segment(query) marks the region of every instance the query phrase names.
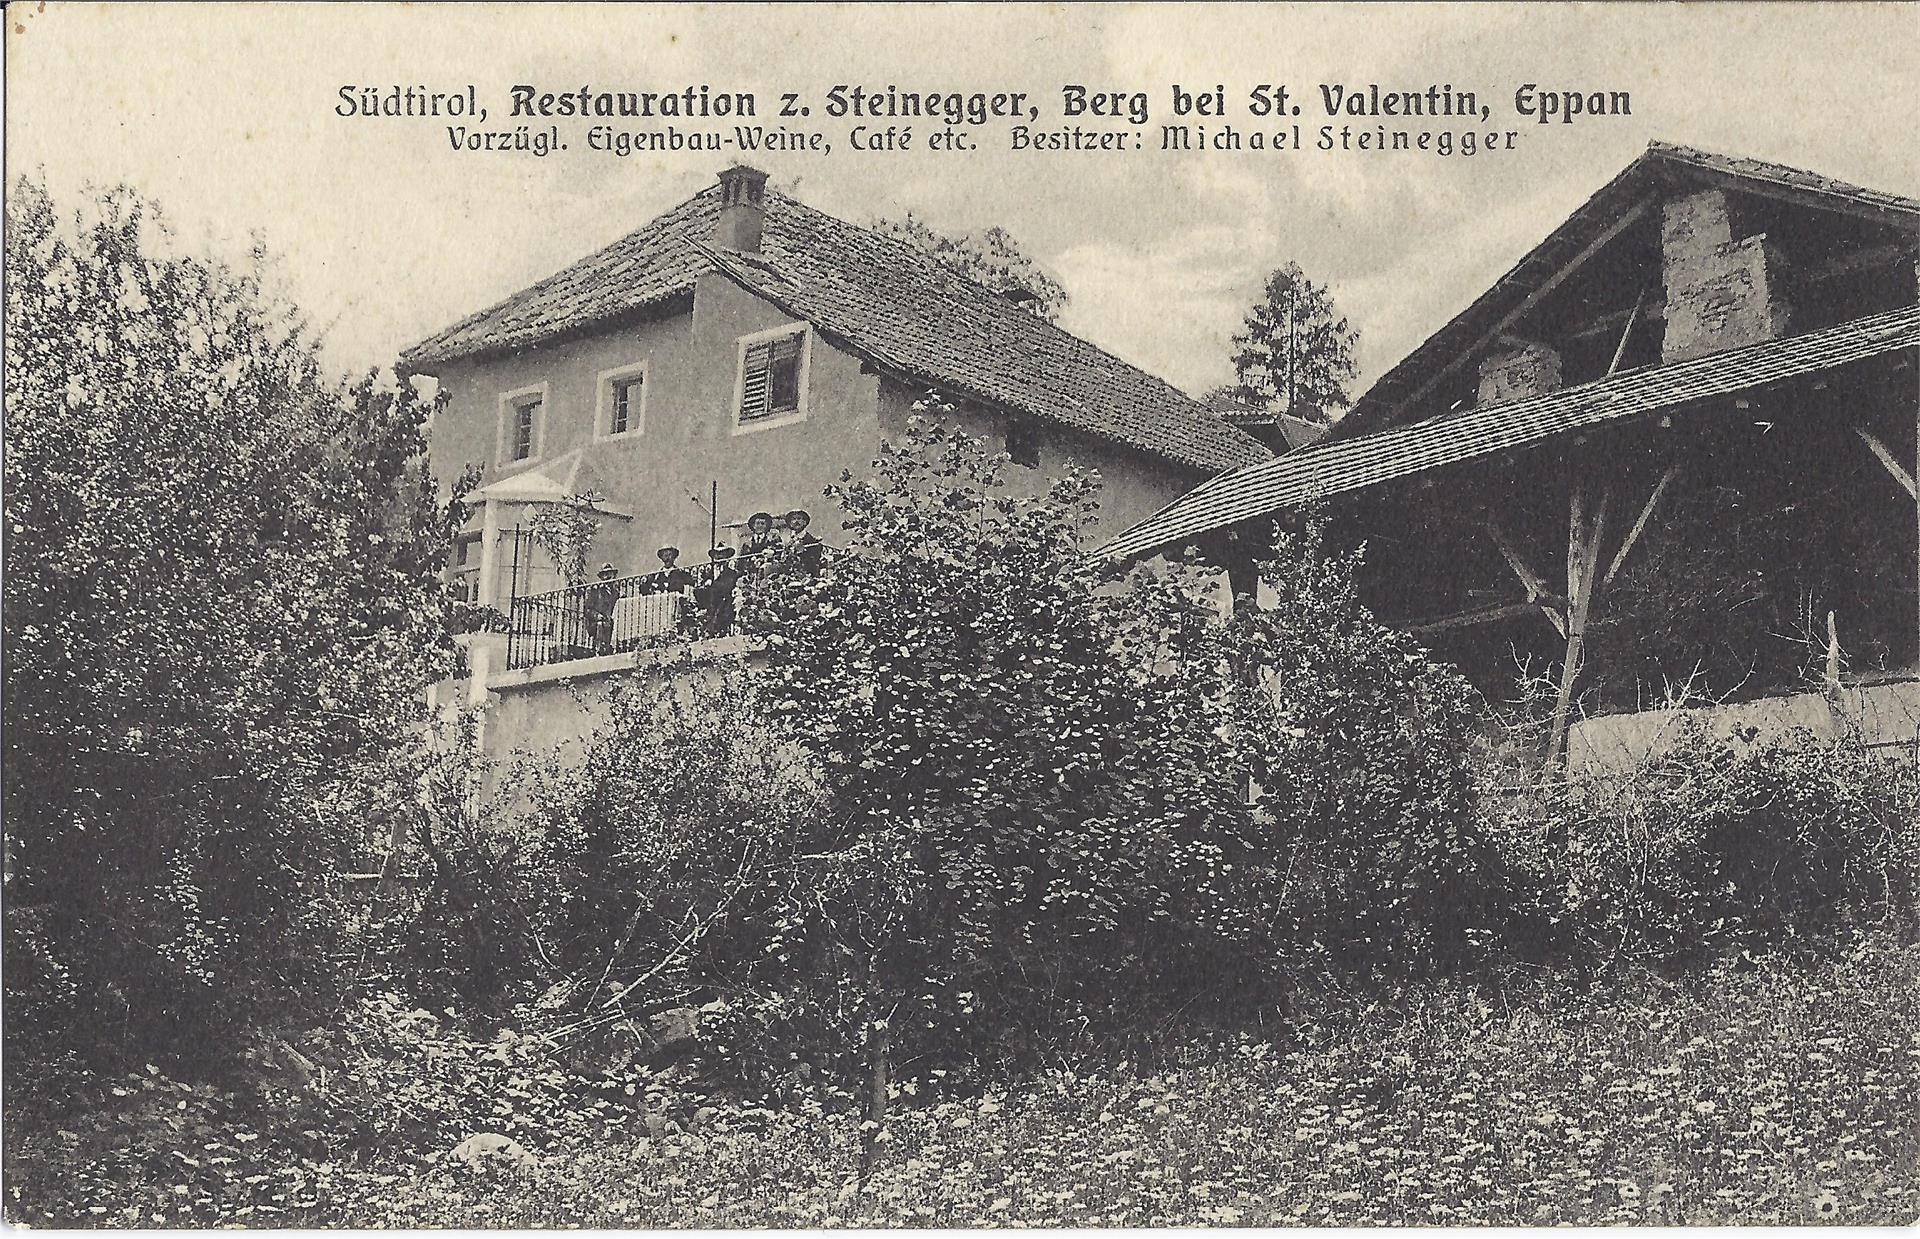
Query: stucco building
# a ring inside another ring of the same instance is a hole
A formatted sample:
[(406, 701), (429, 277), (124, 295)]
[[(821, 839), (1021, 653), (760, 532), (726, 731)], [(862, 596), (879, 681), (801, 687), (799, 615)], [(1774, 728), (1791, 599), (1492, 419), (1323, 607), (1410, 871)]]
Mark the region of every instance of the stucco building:
[[(1269, 449), (1177, 389), (1027, 311), (1019, 302), (963, 278), (912, 246), (824, 214), (767, 187), (764, 172), (733, 166), (712, 185), (610, 246), (408, 349), (406, 365), (436, 378), (449, 400), (430, 431), (430, 460), (443, 481), (477, 466), (482, 483), (467, 499), (473, 515), (457, 546), (453, 573), (464, 597), (512, 617), (505, 649), (481, 652), (475, 687), (552, 662), (580, 675), (604, 659), (609, 641), (582, 637), (579, 598), (568, 596), (557, 568), (525, 534), (533, 511), (590, 492), (599, 495), (590, 566), (611, 563), (627, 606), (636, 577), (657, 568), (656, 547), (680, 547), (684, 566), (700, 568), (712, 543), (736, 544), (751, 513), (810, 510), (816, 534), (832, 544), (839, 528), (821, 493), (847, 469), (864, 473), (882, 440), (902, 431), (914, 405), (932, 392), (954, 405), (964, 426), (1007, 452), (1035, 492), (1073, 463), (1100, 472), (1103, 528), (1118, 532), (1210, 477), (1271, 457)], [(660, 618), (622, 611), (615, 646)]]

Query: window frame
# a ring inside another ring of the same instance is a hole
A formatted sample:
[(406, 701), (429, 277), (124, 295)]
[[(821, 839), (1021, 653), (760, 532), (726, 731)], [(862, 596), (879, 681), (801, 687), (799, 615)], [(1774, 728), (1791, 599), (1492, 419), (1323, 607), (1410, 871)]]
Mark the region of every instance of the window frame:
[[(598, 372), (596, 383), (595, 440), (621, 440), (640, 437), (645, 434), (647, 406), (651, 384), (648, 361), (643, 360)], [(624, 430), (612, 430), (617, 386), (638, 378), (640, 398), (636, 407), (628, 408), (629, 424)]]
[[(740, 336), (736, 341), (736, 376), (729, 416), (731, 436), (738, 436), (804, 421), (808, 418), (811, 356), (814, 333), (809, 322), (800, 321)], [(749, 351), (757, 344), (796, 335), (800, 338), (795, 411), (742, 423), (741, 415), (746, 383), (746, 362)]]
[[(501, 469), (517, 468), (537, 462), (543, 457), (545, 434), (550, 412), (549, 383), (543, 382), (504, 392), (498, 397), (499, 405), (496, 450), (496, 459)], [(532, 421), (528, 456), (517, 458), (512, 456), (514, 425), (518, 411), (530, 403), (538, 405)]]

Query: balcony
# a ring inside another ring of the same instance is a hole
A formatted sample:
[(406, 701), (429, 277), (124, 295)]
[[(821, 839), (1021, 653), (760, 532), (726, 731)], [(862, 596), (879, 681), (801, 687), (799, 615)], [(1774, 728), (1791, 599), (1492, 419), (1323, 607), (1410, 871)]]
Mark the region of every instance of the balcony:
[(735, 635), (740, 605), (766, 581), (780, 574), (818, 571), (823, 555), (775, 551), (737, 557), (729, 561), (613, 578), (512, 599), (506, 641), (506, 669), (510, 671)]

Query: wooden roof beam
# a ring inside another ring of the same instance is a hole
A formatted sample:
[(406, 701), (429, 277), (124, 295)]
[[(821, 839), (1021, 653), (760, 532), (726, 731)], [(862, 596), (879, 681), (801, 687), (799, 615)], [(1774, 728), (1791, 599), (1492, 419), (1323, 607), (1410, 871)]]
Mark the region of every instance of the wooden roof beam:
[(1382, 423), (1386, 425), (1397, 424), (1402, 414), (1443, 380), (1480, 353), (1487, 345), (1499, 339), (1517, 321), (1530, 311), (1596, 254), (1644, 215), (1658, 200), (1657, 195), (1647, 195), (1639, 200), (1608, 227), (1589, 242), (1501, 318), (1472, 345), (1462, 351), (1419, 385), (1412, 393), (1396, 403)]
[(1920, 501), (1920, 485), (1916, 485), (1916, 480), (1885, 442), (1864, 426), (1855, 423), (1853, 429), (1896, 481), (1913, 497)]

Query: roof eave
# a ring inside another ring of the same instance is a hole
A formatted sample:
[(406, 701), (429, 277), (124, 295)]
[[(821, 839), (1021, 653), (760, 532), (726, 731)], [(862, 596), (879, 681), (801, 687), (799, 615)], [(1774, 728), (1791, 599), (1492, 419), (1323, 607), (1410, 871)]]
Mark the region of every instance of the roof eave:
[(456, 362), (475, 363), (513, 355), (536, 347), (546, 347), (592, 336), (635, 323), (676, 316), (687, 310), (678, 304), (690, 300), (698, 274), (694, 278), (617, 312), (575, 322), (564, 323), (551, 329), (497, 343), (466, 347), (436, 348), (424, 343), (402, 352), (399, 361), (412, 373), (434, 374), (430, 367)]

